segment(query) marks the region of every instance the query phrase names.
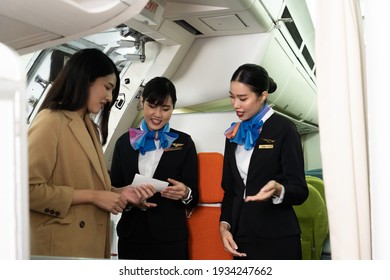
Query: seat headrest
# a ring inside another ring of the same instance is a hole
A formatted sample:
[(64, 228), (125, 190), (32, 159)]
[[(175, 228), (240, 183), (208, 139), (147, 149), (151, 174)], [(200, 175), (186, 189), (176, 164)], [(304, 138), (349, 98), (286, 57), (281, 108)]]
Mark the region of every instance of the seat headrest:
[(223, 155), (217, 152), (202, 152), (198, 154), (198, 170), (199, 203), (218, 203), (222, 202), (223, 194), (223, 190), (221, 186), (222, 177), (223, 161)]

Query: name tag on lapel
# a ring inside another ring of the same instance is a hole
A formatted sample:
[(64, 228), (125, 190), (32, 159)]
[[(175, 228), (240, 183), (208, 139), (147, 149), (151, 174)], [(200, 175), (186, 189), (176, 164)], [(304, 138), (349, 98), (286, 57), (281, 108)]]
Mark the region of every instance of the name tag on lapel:
[(166, 149), (165, 148), (165, 152), (180, 150), (182, 150), (184, 145), (184, 144), (177, 143), (173, 143), (172, 146)]
[(261, 144), (257, 147), (260, 149), (273, 149), (274, 147), (274, 145), (272, 144)]
[(262, 144), (259, 144), (258, 149), (273, 149), (274, 147), (275, 140), (273, 139), (271, 139), (261, 138)]

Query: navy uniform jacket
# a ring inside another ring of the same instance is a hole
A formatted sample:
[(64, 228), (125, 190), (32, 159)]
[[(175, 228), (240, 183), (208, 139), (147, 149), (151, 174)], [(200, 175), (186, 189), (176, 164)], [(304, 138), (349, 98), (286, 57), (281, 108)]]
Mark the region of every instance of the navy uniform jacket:
[(252, 235), (267, 238), (277, 238), (300, 234), (299, 224), (292, 206), (301, 204), (306, 200), (308, 193), (304, 172), (304, 161), (300, 138), (295, 126), (290, 120), (274, 113), (264, 124), (260, 135), (254, 148), (250, 161), (246, 185), (246, 196), (257, 194), (262, 187), (270, 180), (274, 180), (283, 185), (286, 190), (282, 204), (273, 204), (271, 199), (264, 202), (243, 202), (243, 195), (245, 186), (236, 165), (235, 152), (237, 144), (226, 139), (224, 158), (222, 185), (225, 192), (223, 200), (220, 220), (228, 222), (231, 226), (231, 231), (234, 235), (237, 229), (240, 210), (243, 203), (247, 203), (246, 211), (251, 214), (244, 218), (245, 227)]
[[(198, 202), (198, 179), (197, 152), (193, 141), (189, 135), (173, 129), (169, 130), (180, 135), (173, 143), (171, 147), (164, 152), (156, 169), (153, 178), (165, 181), (169, 178), (182, 182), (192, 190), (192, 200), (186, 205), (180, 200), (173, 200), (161, 197), (160, 192), (151, 197), (146, 200), (149, 202), (157, 203), (157, 207), (148, 209), (146, 212), (148, 225), (155, 238), (165, 241), (183, 240), (188, 238), (188, 232), (186, 224), (185, 208), (189, 209), (195, 207)], [(113, 157), (110, 175), (113, 187), (122, 187), (131, 184), (136, 173), (139, 173), (138, 164), (138, 159), (139, 151), (133, 149), (130, 143), (128, 131), (117, 140), (114, 152)], [(138, 217), (143, 214), (138, 208), (133, 208), (129, 211), (123, 212), (117, 227), (117, 232), (119, 237), (130, 237), (135, 227)]]

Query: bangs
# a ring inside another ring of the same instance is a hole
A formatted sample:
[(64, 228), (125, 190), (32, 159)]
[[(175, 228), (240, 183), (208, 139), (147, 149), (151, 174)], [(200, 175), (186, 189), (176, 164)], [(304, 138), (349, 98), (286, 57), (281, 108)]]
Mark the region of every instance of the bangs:
[(168, 94), (164, 96), (160, 94), (158, 95), (153, 93), (144, 100), (151, 104), (158, 106), (162, 106), (168, 97), (170, 95)]

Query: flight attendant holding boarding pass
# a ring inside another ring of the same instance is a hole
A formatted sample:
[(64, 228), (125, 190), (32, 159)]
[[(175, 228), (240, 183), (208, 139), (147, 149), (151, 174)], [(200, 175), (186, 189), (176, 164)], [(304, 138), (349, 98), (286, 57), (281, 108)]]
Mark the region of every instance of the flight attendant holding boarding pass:
[(193, 141), (188, 134), (170, 128), (169, 123), (176, 101), (176, 92), (175, 87), (169, 79), (162, 77), (156, 77), (146, 84), (141, 97), (144, 119), (138, 129), (131, 128), (117, 140), (114, 151), (110, 175), (113, 186), (120, 188), (131, 184), (136, 174), (170, 183), (168, 187), (159, 192), (137, 207), (129, 207), (122, 215), (117, 227), (118, 238), (118, 259), (140, 259), (144, 260), (157, 259), (189, 259), (188, 240), (188, 233), (186, 221), (186, 210), (190, 210), (198, 204), (198, 191), (197, 152)]

